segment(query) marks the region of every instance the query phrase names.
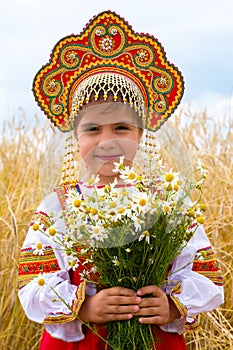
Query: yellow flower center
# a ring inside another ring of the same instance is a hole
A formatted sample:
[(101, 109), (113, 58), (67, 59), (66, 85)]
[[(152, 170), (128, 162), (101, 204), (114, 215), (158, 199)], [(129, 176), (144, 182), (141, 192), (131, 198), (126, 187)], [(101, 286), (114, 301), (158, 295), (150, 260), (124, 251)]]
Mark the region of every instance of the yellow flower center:
[(164, 205), (164, 210), (165, 212), (169, 212), (170, 211), (170, 207), (168, 205)]
[(50, 227), (48, 231), (49, 235), (54, 236), (56, 233), (56, 231), (54, 227), (51, 227), (51, 229)]
[(95, 181), (93, 178), (89, 178), (91, 179), (88, 179), (88, 184), (89, 186), (93, 184)]
[(91, 210), (91, 214), (94, 215), (95, 215), (99, 212), (98, 211), (96, 208), (92, 208)]
[(128, 179), (130, 180), (134, 180), (136, 178), (136, 174), (131, 172), (131, 173), (128, 174)]
[(107, 184), (104, 188), (104, 192), (107, 193), (110, 191), (110, 186), (108, 185)]
[(204, 211), (207, 209), (207, 205), (204, 203), (200, 203), (200, 209)]
[(66, 249), (66, 255), (68, 256), (72, 255), (70, 254), (72, 253), (70, 249)]
[(169, 173), (165, 175), (165, 180), (166, 182), (170, 182), (174, 179), (174, 175), (170, 173)]
[(199, 216), (196, 218), (197, 223), (202, 224), (204, 224), (205, 219), (203, 218), (205, 217)]
[(194, 217), (195, 215), (195, 214), (194, 210), (190, 209), (188, 212), (188, 216), (190, 217)]
[(39, 228), (39, 223), (38, 225), (37, 223), (32, 226), (32, 227), (34, 231), (37, 231)]
[(143, 231), (143, 233), (142, 233), (144, 236), (149, 237), (150, 235), (149, 231)]
[(81, 200), (77, 199), (75, 199), (73, 203), (75, 207), (80, 207), (81, 203)]
[(139, 202), (140, 207), (141, 206), (145, 206), (147, 202), (146, 199), (142, 198), (144, 199), (140, 199)]
[(71, 260), (73, 261), (69, 261), (71, 262), (69, 263), (71, 267), (74, 267), (76, 263), (76, 260)]
[(127, 196), (128, 195), (128, 191), (124, 190), (123, 190), (120, 192), (123, 197)]
[(118, 213), (122, 214), (124, 212), (124, 208), (118, 208)]
[(115, 208), (117, 205), (118, 204), (114, 201), (113, 201), (109, 203), (109, 207), (111, 208)]
[(39, 278), (37, 282), (40, 287), (41, 285), (41, 287), (45, 284), (45, 280), (43, 278)]
[(41, 248), (42, 250), (42, 244), (43, 243), (39, 242), (36, 244), (36, 248), (40, 250)]

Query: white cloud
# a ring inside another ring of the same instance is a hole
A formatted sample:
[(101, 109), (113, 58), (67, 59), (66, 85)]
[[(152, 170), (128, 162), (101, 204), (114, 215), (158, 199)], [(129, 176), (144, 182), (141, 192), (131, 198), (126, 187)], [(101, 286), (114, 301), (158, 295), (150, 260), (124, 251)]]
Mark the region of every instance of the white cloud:
[(182, 105), (184, 110), (189, 110), (194, 113), (206, 111), (208, 118), (213, 119), (219, 120), (228, 119), (233, 120), (233, 90), (231, 95), (222, 95), (219, 93), (211, 92), (207, 92), (202, 94), (196, 99), (189, 102), (184, 102)]
[(184, 105), (190, 103), (192, 108), (199, 110), (206, 108), (211, 114), (215, 115), (219, 113), (232, 114), (232, 98), (230, 97), (233, 86), (232, 78), (233, 74), (233, 47), (232, 43), (233, 23), (232, 19), (233, 7), (233, 2), (229, 0), (216, 1), (210, 0), (198, 0), (194, 1), (180, 0), (145, 0), (141, 2), (133, 0), (123, 0), (115, 1), (103, 0), (99, 1), (91, 0), (84, 2), (73, 0), (66, 2), (59, 0), (7, 0), (0, 0), (0, 46), (1, 50), (0, 63), (1, 67), (0, 84), (0, 119), (16, 114), (20, 105), (30, 113), (39, 111), (32, 97), (31, 88), (33, 78), (39, 68), (49, 60), (49, 55), (55, 43), (63, 37), (72, 33), (78, 34), (93, 16), (104, 10), (111, 9), (126, 19), (135, 31), (149, 33), (157, 37), (164, 47), (169, 60), (179, 67), (183, 72), (186, 84), (186, 90), (184, 98)]

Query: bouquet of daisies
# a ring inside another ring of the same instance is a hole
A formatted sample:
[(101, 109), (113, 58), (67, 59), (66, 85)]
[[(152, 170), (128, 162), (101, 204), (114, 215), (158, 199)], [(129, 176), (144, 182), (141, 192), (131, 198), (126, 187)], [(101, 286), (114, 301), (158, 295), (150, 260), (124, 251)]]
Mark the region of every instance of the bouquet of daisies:
[[(161, 160), (149, 158), (150, 176), (137, 173), (133, 167), (124, 166), (124, 159), (115, 164), (115, 171), (119, 178), (107, 186), (98, 186), (98, 177), (90, 179), (87, 193), (79, 193), (75, 187), (69, 190), (66, 197), (66, 209), (63, 214), (67, 229), (66, 236), (58, 232), (52, 238), (62, 245), (67, 254), (69, 266), (75, 269), (82, 265), (81, 274), (86, 281), (95, 283), (97, 289), (119, 286), (130, 288), (136, 291), (143, 286), (152, 285), (161, 286), (166, 283), (169, 272), (169, 268), (176, 256), (180, 254), (182, 250), (194, 233), (199, 224), (204, 222), (203, 212), (205, 205), (201, 203), (201, 185), (205, 176), (205, 170), (199, 166), (200, 175), (196, 181), (180, 179), (178, 173), (171, 171), (165, 172)], [(106, 341), (114, 350), (151, 349), (156, 349), (152, 326), (139, 323), (136, 316), (127, 321), (108, 322), (109, 337)], [(194, 191), (196, 200), (191, 199)]]

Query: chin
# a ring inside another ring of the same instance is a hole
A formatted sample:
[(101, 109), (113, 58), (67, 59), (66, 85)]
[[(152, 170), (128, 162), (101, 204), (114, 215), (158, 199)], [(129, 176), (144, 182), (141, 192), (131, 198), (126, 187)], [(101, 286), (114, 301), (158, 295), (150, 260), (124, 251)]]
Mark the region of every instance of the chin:
[(110, 169), (108, 169), (104, 170), (106, 169), (102, 170), (101, 168), (101, 171), (98, 171), (99, 176), (106, 177), (115, 177), (116, 175), (117, 174), (112, 171), (114, 169), (113, 167)]

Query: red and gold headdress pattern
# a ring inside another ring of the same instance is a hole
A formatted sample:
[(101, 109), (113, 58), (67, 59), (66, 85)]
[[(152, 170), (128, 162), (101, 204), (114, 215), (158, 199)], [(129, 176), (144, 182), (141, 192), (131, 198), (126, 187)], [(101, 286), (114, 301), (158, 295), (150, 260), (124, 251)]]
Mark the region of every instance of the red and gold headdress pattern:
[(136, 33), (126, 21), (111, 11), (106, 11), (95, 16), (86, 26), (81, 34), (68, 36), (59, 41), (53, 49), (49, 63), (42, 67), (37, 74), (33, 83), (33, 90), (36, 100), (41, 108), (54, 125), (58, 127), (63, 133), (72, 130), (72, 119), (77, 116), (82, 105), (89, 102), (91, 93), (93, 93), (96, 100), (102, 86), (102, 95), (107, 99), (110, 90), (114, 96), (115, 102), (120, 94), (123, 101), (127, 101), (142, 116), (144, 127), (149, 130), (155, 131), (165, 122), (178, 106), (183, 95), (184, 89), (184, 84), (182, 76), (179, 70), (167, 60), (165, 52), (158, 40), (148, 34)]

